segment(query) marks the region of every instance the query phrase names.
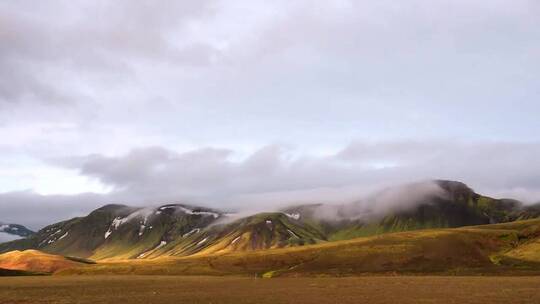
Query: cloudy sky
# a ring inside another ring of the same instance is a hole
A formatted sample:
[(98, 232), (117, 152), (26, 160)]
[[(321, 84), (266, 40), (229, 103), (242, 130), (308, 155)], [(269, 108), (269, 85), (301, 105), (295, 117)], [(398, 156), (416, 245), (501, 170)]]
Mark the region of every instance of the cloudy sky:
[(174, 1), (69, 1), (0, 1), (0, 221), (15, 222), (38, 228), (52, 221), (83, 214), (104, 203), (119, 202), (136, 205), (173, 201), (184, 201), (225, 208), (294, 202), (346, 200), (385, 185), (436, 178), (461, 180), (482, 193), (497, 196), (510, 196), (531, 202), (540, 200), (540, 2), (535, 0), (287, 1), (242, 1), (226, 0)]

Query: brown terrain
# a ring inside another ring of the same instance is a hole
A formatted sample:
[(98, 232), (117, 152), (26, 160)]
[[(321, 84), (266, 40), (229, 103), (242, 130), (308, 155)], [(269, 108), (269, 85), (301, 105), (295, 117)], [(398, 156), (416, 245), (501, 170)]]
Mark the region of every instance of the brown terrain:
[(540, 303), (540, 293), (537, 288), (540, 284), (540, 277), (476, 277), (404, 276), (373, 276), (338, 278), (279, 278), (269, 279), (238, 277), (164, 276), (54, 276), (52, 277), (28, 277), (0, 278), (0, 303), (5, 304), (38, 303), (55, 303), (60, 304), (77, 303), (81, 304), (92, 303), (112, 304), (123, 303), (137, 304), (158, 303), (291, 303), (299, 304), (306, 303), (369, 303), (373, 304), (382, 303), (504, 303)]
[(61, 256), (44, 253), (36, 250), (26, 250), (24, 251), (14, 251), (3, 254), (0, 254), (0, 268), (14, 270), (18, 270), (47, 273), (52, 273), (61, 270), (83, 265), (84, 263)]

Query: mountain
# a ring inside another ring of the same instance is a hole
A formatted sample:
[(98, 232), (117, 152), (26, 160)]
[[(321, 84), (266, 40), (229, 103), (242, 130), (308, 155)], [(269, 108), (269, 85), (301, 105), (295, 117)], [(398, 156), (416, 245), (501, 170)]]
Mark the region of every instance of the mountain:
[(277, 212), (261, 213), (245, 217), (213, 209), (180, 204), (168, 204), (153, 208), (139, 208), (122, 205), (107, 205), (93, 211), (89, 215), (50, 225), (28, 238), (0, 244), (0, 253), (15, 250), (36, 249), (47, 253), (88, 258), (96, 260), (149, 259), (165, 256), (199, 256), (295, 247), (395, 232), (439, 228), (448, 228), (509, 222), (538, 217), (540, 213), (540, 206), (525, 206), (516, 200), (496, 199), (480, 195), (461, 182), (440, 181), (410, 184), (386, 189), (362, 200), (340, 205), (319, 204), (296, 206)]
[(429, 229), (394, 233), (342, 241), (329, 242), (298, 247), (279, 248), (262, 251), (237, 252), (215, 255), (195, 255), (179, 259), (150, 259), (139, 261), (125, 260), (62, 270), (59, 275), (132, 274), (142, 275), (155, 274), (184, 275), (238, 275), (266, 277), (285, 276), (295, 277), (302, 276), (345, 276), (371, 274), (415, 274), (470, 275), (540, 275), (540, 219), (534, 219), (500, 224), (492, 224), (457, 228)]
[(25, 227), (21, 225), (15, 224), (9, 224), (1, 223), (0, 221), (0, 243), (14, 240), (22, 238), (26, 238), (31, 236), (35, 234), (34, 232)]
[[(393, 232), (435, 228), (449, 228), (509, 222), (522, 219), (537, 218), (540, 214), (540, 206), (525, 206), (519, 201), (507, 199), (496, 199), (478, 194), (461, 182), (438, 180), (427, 183), (419, 183), (403, 185), (399, 187), (386, 189), (362, 201), (329, 207), (321, 204), (300, 206), (286, 209), (287, 213), (294, 214), (305, 221), (317, 226), (327, 235), (329, 240), (342, 240)], [(378, 204), (385, 204), (389, 206), (382, 212), (372, 209)], [(333, 211), (331, 217), (325, 216), (330, 207)], [(432, 191), (431, 186), (436, 186), (439, 191)], [(428, 192), (421, 190), (428, 188)], [(399, 204), (406, 201), (405, 205)]]
[(0, 253), (15, 250), (36, 249), (50, 253), (88, 258), (98, 260), (117, 259), (151, 258), (164, 255), (183, 256), (204, 252), (247, 251), (318, 243), (325, 240), (325, 236), (315, 229), (291, 218), (282, 213), (266, 213), (235, 220), (232, 215), (211, 209), (180, 204), (169, 204), (154, 208), (135, 208), (122, 205), (107, 205), (95, 210), (85, 217), (76, 218), (45, 227), (28, 239), (0, 244)]

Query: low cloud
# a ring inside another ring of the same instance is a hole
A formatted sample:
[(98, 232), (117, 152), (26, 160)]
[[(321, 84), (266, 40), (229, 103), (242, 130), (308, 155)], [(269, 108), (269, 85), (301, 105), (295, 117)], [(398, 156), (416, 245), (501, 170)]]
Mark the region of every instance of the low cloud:
[(96, 194), (91, 193), (74, 195), (41, 195), (31, 191), (19, 191), (17, 192), (0, 193), (0, 213), (1, 221), (5, 223), (12, 223), (26, 225), (29, 229), (36, 230), (53, 223), (84, 215), (96, 208), (106, 203), (109, 198)]
[[(108, 194), (48, 195), (20, 191), (0, 194), (0, 221), (20, 222), (35, 227), (87, 212), (100, 205), (111, 202), (145, 205), (178, 200), (220, 208), (261, 210), (294, 203), (324, 202), (341, 203), (355, 200), (387, 186), (432, 179), (451, 179), (463, 181), (482, 193), (502, 197), (515, 197), (531, 203), (540, 199), (538, 93), (539, 82), (540, 6), (537, 1), (478, 0), (408, 1), (238, 1), (211, 0), (154, 2), (121, 0), (112, 2), (78, 1), (56, 2), (1, 1), (0, 8), (0, 180), (2, 192), (29, 188), (38, 191), (36, 180), (46, 180), (42, 160), (102, 183)], [(63, 187), (64, 175), (53, 181), (50, 194)], [(262, 145), (280, 143), (295, 143), (301, 150), (279, 145)], [(354, 138), (359, 141), (343, 147)]]
[[(400, 191), (409, 191), (412, 185), (375, 196), (377, 200), (370, 199), (370, 194), (385, 188), (418, 181), (445, 179), (462, 181), (480, 193), (497, 197), (514, 197), (529, 203), (540, 201), (540, 163), (536, 162), (540, 151), (540, 143), (515, 143), (493, 142), (473, 143), (451, 142), (402, 142), (374, 143), (356, 142), (335, 153), (322, 156), (303, 154), (289, 147), (274, 145), (264, 147), (243, 158), (239, 158), (234, 150), (213, 148), (196, 149), (185, 152), (179, 152), (161, 147), (138, 148), (122, 156), (91, 155), (48, 160), (54, 165), (77, 170), (81, 175), (98, 181), (112, 190), (108, 193), (100, 195), (94, 194), (43, 196), (29, 192), (17, 192), (1, 194), (0, 214), (6, 215), (3, 221), (20, 221), (34, 227), (76, 215), (80, 215), (106, 203), (122, 203), (134, 205), (156, 205), (169, 202), (183, 202), (228, 210), (245, 211), (276, 210), (292, 204), (319, 203), (341, 204), (362, 200), (364, 207), (374, 213), (380, 213), (384, 210), (414, 203), (417, 199), (411, 195), (402, 195)], [(411, 192), (420, 195), (436, 190), (428, 188)]]

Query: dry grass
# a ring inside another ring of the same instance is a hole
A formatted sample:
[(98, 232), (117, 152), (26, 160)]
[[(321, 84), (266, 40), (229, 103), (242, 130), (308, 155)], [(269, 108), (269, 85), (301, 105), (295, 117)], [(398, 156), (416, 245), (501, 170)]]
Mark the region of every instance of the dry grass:
[(35, 250), (27, 250), (23, 251), (14, 251), (2, 254), (0, 254), (0, 268), (15, 270), (50, 273), (60, 270), (79, 266), (84, 264), (66, 258), (62, 256), (48, 254)]
[(132, 304), (145, 303), (292, 303), (418, 303), (540, 303), (540, 294), (537, 289), (540, 284), (540, 277), (410, 277), (405, 276), (389, 277), (309, 278), (289, 278), (259, 279), (239, 277), (133, 276), (77, 276), (73, 277), (30, 277), (0, 278), (0, 304), (35, 303), (53, 303), (57, 304), (70, 303), (100, 303), (107, 304), (128, 303)]

